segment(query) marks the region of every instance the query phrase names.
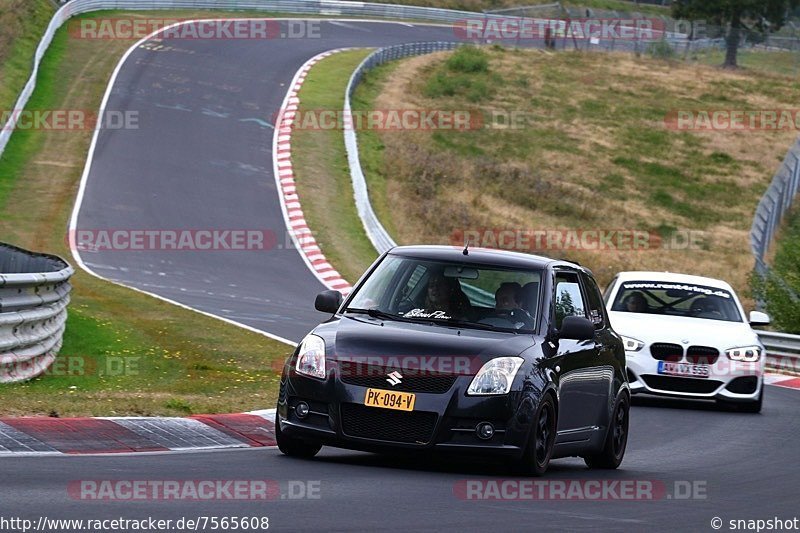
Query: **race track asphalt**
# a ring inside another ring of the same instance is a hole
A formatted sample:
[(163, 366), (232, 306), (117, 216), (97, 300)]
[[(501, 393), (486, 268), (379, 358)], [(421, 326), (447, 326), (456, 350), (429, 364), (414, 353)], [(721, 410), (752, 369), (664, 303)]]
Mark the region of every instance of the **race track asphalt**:
[[(800, 414), (797, 409), (798, 391), (768, 387), (763, 414), (755, 415), (717, 410), (712, 404), (635, 398), (628, 452), (621, 468), (615, 471), (590, 471), (577, 458), (554, 461), (547, 476), (539, 481), (549, 483), (573, 480), (631, 480), (652, 482), (665, 490), (653, 500), (565, 501), (481, 501), (460, 499), (454, 495), (454, 487), (465, 480), (514, 480), (502, 465), (486, 461), (384, 456), (325, 448), (314, 461), (283, 457), (276, 448), (203, 453), (96, 457), (77, 456), (0, 458), (2, 516), (89, 519), (115, 518), (142, 519), (149, 516), (173, 520), (201, 516), (269, 516), (271, 531), (699, 531), (712, 531), (710, 520), (717, 516), (725, 521), (724, 532), (730, 519), (791, 519), (798, 515), (796, 493), (800, 476), (797, 466)], [(84, 480), (275, 480), (287, 495), (289, 482), (312, 482), (308, 489), (318, 490), (316, 499), (276, 499), (272, 501), (156, 501), (116, 502), (82, 501), (68, 495), (69, 482)], [(688, 486), (697, 487), (700, 498), (682, 499)]]
[[(496, 531), (640, 531), (711, 530), (710, 519), (737, 519), (795, 518), (800, 474), (797, 463), (800, 420), (797, 391), (768, 387), (763, 414), (755, 415), (724, 411), (706, 403), (635, 399), (628, 453), (620, 471), (589, 471), (578, 458), (555, 461), (545, 480), (633, 480), (654, 482), (665, 491), (654, 501), (465, 501), (455, 496), (454, 487), (465, 480), (507, 479), (510, 475), (501, 465), (486, 461), (383, 456), (325, 448), (316, 460), (286, 459), (275, 448), (198, 453), (0, 458), (0, 502), (2, 517), (49, 518), (178, 518), (204, 516), (268, 516), (273, 531), (436, 531), (448, 529)], [(322, 22), (321, 39), (216, 41), (188, 40), (150, 42), (135, 50), (120, 72), (107, 109), (139, 112), (139, 129), (104, 130), (99, 138), (78, 219), (78, 229), (255, 229), (275, 232), (280, 246), (266, 252), (107, 251), (81, 254), (86, 265), (102, 276), (297, 342), (323, 316), (312, 309), (314, 295), (323, 288), (296, 251), (289, 248), (272, 170), (272, 120), (298, 67), (317, 53), (338, 47), (375, 46), (415, 41), (453, 40), (452, 28), (365, 22)], [(68, 493), (69, 482), (84, 480), (277, 480), (285, 491), (289, 481), (319, 482), (319, 499), (192, 502), (182, 501), (97, 502), (76, 500)], [(699, 498), (680, 499), (686, 486), (696, 486)]]
[(164, 39), (143, 43), (131, 54), (119, 73), (105, 110), (135, 117), (136, 127), (104, 129), (99, 136), (77, 221), (77, 230), (89, 231), (96, 243), (102, 232), (122, 230), (259, 230), (275, 237), (275, 247), (266, 251), (239, 250), (187, 251), (110, 249), (80, 252), (85, 265), (101, 276), (297, 342), (325, 316), (313, 310), (314, 296), (325, 288), (309, 270), (287, 236), (272, 168), (273, 123), (296, 71), (308, 59), (321, 52), (342, 47), (372, 47), (418, 41), (455, 40), (452, 28), (376, 22), (332, 22), (316, 22), (309, 32), (320, 38), (231, 40)]

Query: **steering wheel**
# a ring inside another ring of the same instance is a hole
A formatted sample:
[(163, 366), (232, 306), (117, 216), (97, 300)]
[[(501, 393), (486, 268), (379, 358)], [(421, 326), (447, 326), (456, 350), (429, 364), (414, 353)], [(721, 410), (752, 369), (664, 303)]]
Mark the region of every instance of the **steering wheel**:
[(515, 324), (522, 322), (525, 328), (528, 329), (532, 328), (534, 323), (533, 317), (526, 311), (520, 308), (513, 309), (505, 309), (495, 310), (495, 316), (509, 321)]
[(396, 309), (400, 312), (405, 312), (409, 311), (415, 307), (415, 302), (407, 295), (402, 295), (397, 299)]

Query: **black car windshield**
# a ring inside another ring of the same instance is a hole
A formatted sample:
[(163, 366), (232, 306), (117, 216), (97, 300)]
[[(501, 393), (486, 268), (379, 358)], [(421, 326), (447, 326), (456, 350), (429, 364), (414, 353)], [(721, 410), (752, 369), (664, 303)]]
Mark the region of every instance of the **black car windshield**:
[(622, 283), (610, 310), (620, 312), (657, 314), (736, 322), (741, 322), (742, 318), (733, 295), (724, 289), (692, 284), (648, 281), (631, 281)]
[(351, 299), (345, 312), (369, 314), (376, 317), (417, 322), (435, 322), (460, 327), (519, 332), (533, 332), (536, 324), (540, 295), (541, 271), (516, 269), (466, 263), (455, 263), (388, 255), (378, 266)]

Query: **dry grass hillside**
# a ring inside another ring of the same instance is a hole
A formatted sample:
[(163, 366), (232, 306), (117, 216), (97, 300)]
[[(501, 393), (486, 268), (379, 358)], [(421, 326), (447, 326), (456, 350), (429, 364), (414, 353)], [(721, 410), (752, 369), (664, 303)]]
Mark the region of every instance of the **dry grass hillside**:
[[(726, 278), (745, 293), (753, 261), (749, 251), (748, 232), (756, 204), (797, 133), (796, 129), (773, 131), (679, 131), (666, 126), (665, 117), (677, 110), (750, 110), (794, 108), (800, 96), (800, 87), (791, 75), (723, 71), (719, 68), (619, 55), (489, 49), (418, 57), (374, 73), (360, 91), (356, 105), (362, 108), (467, 110), (489, 117), (492, 111), (523, 116), (523, 127), (469, 130), (362, 131), (363, 159), (377, 209), (399, 242), (451, 243), (461, 230), (486, 228), (521, 230), (645, 230), (664, 239), (657, 251), (546, 249), (544, 254), (571, 258), (591, 267), (604, 284), (619, 270), (644, 269), (670, 270)], [(691, 249), (663, 249), (690, 232), (699, 240)]]

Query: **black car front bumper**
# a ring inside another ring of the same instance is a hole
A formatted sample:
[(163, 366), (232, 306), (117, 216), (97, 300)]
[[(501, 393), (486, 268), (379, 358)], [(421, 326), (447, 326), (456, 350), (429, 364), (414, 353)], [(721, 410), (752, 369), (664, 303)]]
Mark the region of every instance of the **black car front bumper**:
[[(414, 410), (409, 412), (366, 406), (364, 402), (367, 387), (344, 382), (338, 377), (335, 362), (328, 371), (328, 379), (322, 380), (298, 375), (286, 369), (282, 378), (276, 420), (280, 425), (281, 432), (287, 436), (317, 441), (329, 446), (368, 451), (413, 450), (474, 454), (497, 454), (503, 456), (520, 457), (527, 442), (531, 424), (538, 404), (538, 395), (534, 392), (512, 392), (507, 395), (487, 396), (466, 396), (466, 390), (472, 380), (471, 376), (456, 376), (447, 392), (419, 392), (411, 390), (415, 395)], [(477, 436), (476, 427), (483, 422), (490, 422), (495, 430), (492, 437), (484, 440)], [(299, 417), (295, 408), (299, 402), (306, 402), (310, 409), (304, 418)], [(391, 390), (389, 383), (382, 389)]]

